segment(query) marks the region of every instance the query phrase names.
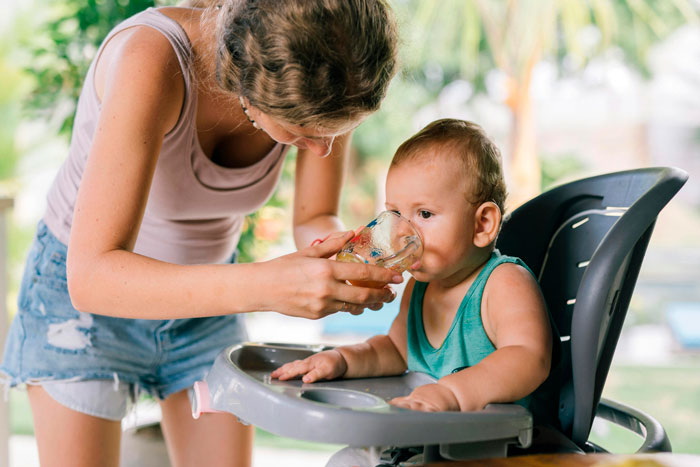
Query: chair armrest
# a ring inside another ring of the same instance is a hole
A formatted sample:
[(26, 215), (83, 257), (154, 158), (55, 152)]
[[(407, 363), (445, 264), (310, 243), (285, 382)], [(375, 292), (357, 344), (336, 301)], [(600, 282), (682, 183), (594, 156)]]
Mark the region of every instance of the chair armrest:
[(634, 432), (643, 437), (643, 442), (637, 452), (641, 453), (648, 452), (671, 452), (672, 449), (670, 441), (662, 425), (655, 419), (649, 415), (643, 412), (618, 402), (603, 398), (601, 398), (596, 413), (597, 417)]

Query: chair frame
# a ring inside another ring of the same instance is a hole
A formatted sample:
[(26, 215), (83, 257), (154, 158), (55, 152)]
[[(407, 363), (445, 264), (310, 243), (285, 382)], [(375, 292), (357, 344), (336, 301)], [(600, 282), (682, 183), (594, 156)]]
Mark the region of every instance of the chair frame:
[[(616, 172), (583, 179), (555, 187), (523, 205), (506, 218), (497, 246), (503, 253), (521, 257), (539, 278), (547, 262), (549, 243), (559, 228), (574, 214), (607, 212), (619, 216), (597, 245), (579, 282), (571, 315), (569, 351), (556, 356), (564, 367), (556, 384), (560, 386), (558, 428), (583, 450), (591, 449), (587, 441), (596, 411), (603, 418), (619, 421), (626, 427), (645, 426), (646, 437), (641, 449), (670, 449), (670, 444), (660, 424), (648, 416), (618, 403), (607, 401), (600, 406), (601, 394), (639, 272), (658, 214), (688, 179), (688, 174), (677, 168), (657, 167)], [(553, 316), (555, 322), (561, 316)], [(549, 310), (556, 314), (560, 310)]]

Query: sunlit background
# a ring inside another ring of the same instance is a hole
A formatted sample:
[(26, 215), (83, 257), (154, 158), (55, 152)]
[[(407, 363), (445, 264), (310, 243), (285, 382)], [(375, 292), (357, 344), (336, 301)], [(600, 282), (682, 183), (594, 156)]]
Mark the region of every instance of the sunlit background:
[[(645, 166), (678, 166), (691, 174), (688, 183), (661, 213), (646, 256), (604, 394), (653, 415), (666, 427), (675, 452), (700, 453), (700, 190), (700, 3), (696, 0), (392, 0), (401, 33), (401, 71), (392, 84), (381, 110), (355, 131), (352, 158), (342, 201), (342, 216), (348, 228), (364, 224), (383, 208), (383, 179), (396, 146), (432, 119), (446, 117), (464, 118), (481, 124), (502, 149), (512, 208), (553, 185), (590, 175)], [(102, 37), (120, 20), (154, 4), (150, 1), (2, 0), (0, 20), (0, 198), (14, 198), (14, 206), (3, 210), (7, 222), (7, 307), (10, 318), (16, 311), (16, 296), (27, 249), (44, 208), (46, 192), (67, 151), (75, 101), (85, 72)], [(309, 343), (350, 343), (387, 330), (398, 308), (394, 305), (358, 317), (336, 316), (314, 322), (261, 312), (248, 317), (252, 340)], [(290, 232), (294, 157), (289, 157), (281, 185), (269, 204), (249, 219), (240, 246), (243, 261), (261, 260), (293, 250)], [(30, 411), (24, 392), (10, 392), (11, 459), (18, 465), (35, 465)], [(259, 432), (256, 443), (256, 465), (261, 466), (279, 448), (308, 465), (322, 465), (335, 447), (299, 442)], [(641, 440), (603, 424), (595, 424), (592, 438), (616, 452), (634, 452)]]

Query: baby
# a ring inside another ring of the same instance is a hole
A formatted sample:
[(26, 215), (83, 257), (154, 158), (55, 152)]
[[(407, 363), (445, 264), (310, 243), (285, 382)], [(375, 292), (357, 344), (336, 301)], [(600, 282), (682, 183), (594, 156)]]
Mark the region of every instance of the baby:
[(547, 378), (550, 368), (552, 339), (545, 303), (535, 277), (521, 260), (500, 254), (495, 245), (501, 224), (506, 192), (499, 151), (478, 125), (456, 119), (443, 119), (431, 123), (401, 145), (392, 160), (386, 182), (386, 208), (410, 220), (423, 238), (424, 255), (411, 271), (413, 278), (407, 283), (398, 313), (387, 335), (374, 336), (363, 343), (338, 347), (283, 366), (272, 372), (271, 377), (286, 380), (301, 376), (305, 384), (322, 379), (370, 377), (401, 374), (407, 370), (427, 373), (435, 378), (437, 382), (417, 387), (409, 395), (391, 400), (391, 404), (408, 409), (424, 411), (476, 411), (490, 403), (515, 402), (527, 406), (530, 394)]

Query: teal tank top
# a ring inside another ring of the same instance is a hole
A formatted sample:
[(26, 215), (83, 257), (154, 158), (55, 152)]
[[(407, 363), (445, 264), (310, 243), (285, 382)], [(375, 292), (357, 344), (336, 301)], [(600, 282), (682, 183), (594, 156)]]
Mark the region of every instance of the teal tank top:
[(423, 326), (422, 307), (424, 296), (428, 283), (415, 281), (410, 301), (407, 322), (407, 370), (426, 373), (437, 379), (476, 364), (495, 350), (484, 329), (481, 317), (481, 304), (484, 288), (488, 279), (495, 268), (504, 263), (516, 263), (530, 270), (519, 258), (502, 255), (495, 249), (490, 258), (473, 282), (461, 303), (455, 317), (442, 345), (435, 349), (428, 340)]

